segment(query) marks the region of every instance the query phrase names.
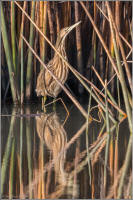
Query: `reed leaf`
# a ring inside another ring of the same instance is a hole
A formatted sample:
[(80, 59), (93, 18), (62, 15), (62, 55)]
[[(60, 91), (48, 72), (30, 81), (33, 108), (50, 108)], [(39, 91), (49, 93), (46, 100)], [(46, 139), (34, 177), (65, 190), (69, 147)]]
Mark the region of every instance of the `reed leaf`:
[(21, 88), (20, 86), (21, 90), (21, 104), (23, 104), (24, 100), (24, 70), (23, 59), (24, 61), (23, 56), (23, 41), (21, 38)]
[[(26, 82), (26, 98), (29, 100), (31, 96), (31, 92), (32, 86), (31, 88), (32, 84), (32, 76), (33, 72), (32, 67), (32, 55), (31, 51), (29, 51), (28, 56), (27, 67)], [(34, 40), (34, 27), (32, 23), (30, 23), (30, 34), (29, 39), (29, 43), (33, 48)], [(35, 16), (35, 3), (33, 0), (31, 10), (31, 18), (34, 22)]]
[[(90, 180), (89, 183), (90, 181), (90, 186), (92, 182), (91, 167), (91, 162), (89, 152), (89, 148), (88, 150), (89, 146), (88, 132), (89, 130), (89, 121), (87, 117), (87, 119), (86, 134), (86, 147), (88, 159), (88, 168)], [(90, 92), (89, 102), (88, 107), (88, 117), (90, 115), (91, 101), (91, 97), (92, 97)], [(92, 92), (92, 87), (91, 90)]]
[(104, 188), (106, 188), (106, 187), (107, 179), (106, 181), (107, 177), (107, 174), (106, 169), (107, 171), (108, 156), (109, 149), (110, 139), (110, 129), (109, 120), (108, 109), (107, 94), (107, 80), (105, 80), (105, 97), (106, 111), (106, 130), (108, 135), (107, 136), (105, 152), (105, 156), (104, 171)]
[(11, 87), (12, 96), (13, 100), (14, 103), (18, 103), (19, 97), (18, 91), (15, 79), (16, 79), (14, 71), (13, 63), (12, 59), (11, 50), (9, 45), (9, 41), (8, 38), (6, 25), (4, 13), (3, 8), (2, 2), (1, 4), (1, 24), (2, 36), (5, 52), (8, 68), (10, 81)]
[(17, 70), (16, 57), (17, 59), (16, 50), (16, 42), (15, 44), (16, 39), (15, 26), (15, 6), (14, 2), (11, 2), (11, 35), (12, 49), (12, 56), (13, 60), (14, 72), (16, 76), (17, 74)]

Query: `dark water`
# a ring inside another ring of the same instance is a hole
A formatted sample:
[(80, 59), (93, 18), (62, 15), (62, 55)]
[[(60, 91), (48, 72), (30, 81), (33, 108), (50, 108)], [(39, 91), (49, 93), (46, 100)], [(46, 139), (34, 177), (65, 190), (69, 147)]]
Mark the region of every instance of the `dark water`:
[[(95, 198), (106, 198), (115, 180), (119, 179), (119, 171), (124, 161), (128, 143), (129, 133), (126, 120), (121, 124), (119, 133), (118, 135), (116, 129), (109, 135), (105, 133), (106, 131), (106, 127), (100, 137), (98, 137), (103, 125), (104, 124), (93, 121), (88, 125), (88, 133), (86, 136), (86, 127), (84, 118), (74, 105), (68, 105), (70, 116), (66, 119), (67, 114), (62, 104), (57, 103), (55, 112), (51, 106), (49, 106), (46, 113), (41, 112), (41, 105), (32, 104), (30, 105), (25, 105), (24, 108), (16, 108), (12, 106), (2, 106), (2, 115), (8, 115), (1, 118), (1, 150), (2, 154), (1, 161), (1, 176), (2, 174), (1, 185), (2, 198), (27, 198), (31, 199), (60, 198)], [(124, 184), (129, 187), (128, 184), (130, 180), (129, 176), (131, 171), (131, 166), (130, 168)], [(115, 198), (117, 194), (117, 188), (113, 187), (113, 197)], [(97, 110), (93, 114), (97, 119)], [(126, 192), (128, 188), (124, 185), (125, 190)], [(88, 106), (84, 105), (85, 109)], [(87, 148), (89, 153), (87, 155)]]

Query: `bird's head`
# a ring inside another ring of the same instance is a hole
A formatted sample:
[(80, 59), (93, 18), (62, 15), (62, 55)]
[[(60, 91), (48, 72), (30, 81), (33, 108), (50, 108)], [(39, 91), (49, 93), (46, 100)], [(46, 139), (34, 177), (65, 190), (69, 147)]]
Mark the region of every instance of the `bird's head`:
[(66, 40), (65, 39), (70, 32), (82, 22), (80, 21), (68, 27), (66, 27), (62, 29), (61, 30), (58, 34), (57, 41), (57, 45), (58, 43), (58, 46), (61, 41), (62, 43)]

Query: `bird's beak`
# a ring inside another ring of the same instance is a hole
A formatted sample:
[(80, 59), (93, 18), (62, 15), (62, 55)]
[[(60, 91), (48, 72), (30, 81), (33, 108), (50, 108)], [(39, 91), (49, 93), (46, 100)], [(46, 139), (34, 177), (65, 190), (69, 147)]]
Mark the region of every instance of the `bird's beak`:
[(82, 22), (80, 21), (76, 23), (68, 28), (67, 33), (68, 34), (70, 32)]

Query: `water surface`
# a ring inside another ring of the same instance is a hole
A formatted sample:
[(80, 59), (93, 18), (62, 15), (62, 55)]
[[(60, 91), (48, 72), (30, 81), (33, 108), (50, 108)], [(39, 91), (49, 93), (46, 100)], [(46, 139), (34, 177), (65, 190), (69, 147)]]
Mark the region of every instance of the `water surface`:
[[(91, 122), (88, 127), (88, 132), (86, 135), (86, 127), (84, 118), (74, 105), (70, 105), (68, 106), (70, 114), (66, 120), (67, 114), (62, 104), (57, 102), (56, 111), (53, 111), (53, 107), (49, 106), (46, 113), (41, 111), (41, 105), (35, 104), (26, 105), (22, 108), (18, 108), (11, 105), (6, 106), (2, 106), (2, 113), (1, 124), (1, 137), (2, 167), (1, 171), (2, 177), (1, 182), (2, 198), (27, 198), (31, 199), (60, 198), (106, 198), (108, 195), (114, 180), (118, 178), (119, 170), (123, 164), (128, 143), (129, 133), (126, 120), (121, 124), (119, 134), (116, 128), (110, 135), (106, 134), (106, 127), (100, 137), (98, 137), (104, 123), (99, 123), (95, 121)], [(117, 188), (113, 188), (113, 196), (116, 197), (117, 193)], [(97, 118), (97, 111), (94, 111), (93, 116)], [(128, 175), (125, 184), (129, 182)], [(87, 109), (87, 104), (83, 106)], [(129, 169), (129, 174), (130, 176), (131, 169)]]

